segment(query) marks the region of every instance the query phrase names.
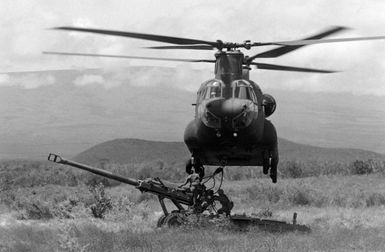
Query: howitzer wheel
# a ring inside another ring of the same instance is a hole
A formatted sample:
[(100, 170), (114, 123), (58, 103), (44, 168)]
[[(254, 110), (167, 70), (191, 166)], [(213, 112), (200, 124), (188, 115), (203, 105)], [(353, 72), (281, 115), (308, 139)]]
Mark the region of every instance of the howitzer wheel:
[(182, 225), (184, 221), (184, 219), (182, 215), (180, 213), (174, 212), (175, 213), (171, 213), (165, 217), (163, 224), (163, 225), (167, 225), (169, 227), (177, 227)]
[(166, 217), (167, 216), (163, 215), (161, 216), (160, 216), (157, 222), (157, 227), (159, 228), (163, 226), (164, 224), (164, 220), (165, 222)]

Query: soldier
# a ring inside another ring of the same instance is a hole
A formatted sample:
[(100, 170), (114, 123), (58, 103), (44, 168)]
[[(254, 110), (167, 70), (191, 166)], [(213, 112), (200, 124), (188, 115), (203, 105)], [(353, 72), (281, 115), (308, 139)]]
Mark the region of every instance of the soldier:
[(193, 157), (187, 161), (186, 164), (186, 171), (188, 174), (192, 174), (192, 170), (194, 167), (195, 172), (199, 174), (200, 178), (200, 181), (202, 181), (202, 180), (205, 175), (204, 168), (199, 159), (196, 159)]
[(211, 190), (208, 190), (203, 194), (202, 199), (203, 197), (202, 204), (202, 209), (205, 210), (210, 206), (212, 206), (212, 205), (214, 201), (214, 194), (213, 190), (209, 189)]
[(198, 173), (196, 173), (194, 168), (191, 168), (192, 173), (188, 176), (184, 184), (183, 184), (179, 186), (180, 188), (188, 184), (189, 184), (189, 188), (188, 188), (193, 194), (193, 206), (194, 208), (198, 206), (199, 197), (202, 192), (202, 186), (200, 182), (201, 181), (200, 176)]
[(229, 200), (229, 198), (225, 195), (223, 190), (221, 189), (219, 189), (218, 192), (218, 196), (214, 196), (214, 200), (220, 201), (221, 207), (217, 212), (218, 214), (222, 214), (225, 213), (227, 217), (228, 216), (229, 216), (234, 204), (233, 203), (233, 202)]

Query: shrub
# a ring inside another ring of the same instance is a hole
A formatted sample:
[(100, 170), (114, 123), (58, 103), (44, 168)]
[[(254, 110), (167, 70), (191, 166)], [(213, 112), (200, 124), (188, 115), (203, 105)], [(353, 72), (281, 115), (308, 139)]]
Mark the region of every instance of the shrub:
[(17, 188), (23, 188), (30, 187), (43, 186), (49, 184), (61, 185), (74, 186), (78, 185), (78, 181), (77, 174), (75, 169), (56, 164), (48, 163), (48, 161), (41, 162), (37, 161), (18, 160), (0, 161), (0, 181), (3, 186), (5, 182), (10, 189)]
[(272, 187), (267, 188), (266, 192), (265, 190), (266, 196), (269, 202), (276, 203), (280, 200), (282, 195), (283, 195), (283, 191), (280, 189), (276, 187), (270, 186)]
[(61, 219), (73, 219), (74, 217), (72, 213), (73, 212), (73, 208), (77, 206), (79, 203), (80, 202), (76, 199), (70, 199), (62, 202), (61, 202), (55, 206), (54, 207), (54, 213), (55, 217), (57, 217)]
[(289, 162), (286, 169), (287, 173), (288, 176), (292, 178), (298, 178), (302, 177), (303, 171), (301, 167), (300, 163), (294, 162), (296, 161), (292, 161), (290, 162)]
[(148, 193), (141, 193), (135, 202), (136, 203), (138, 204), (144, 201), (152, 200), (156, 199), (155, 195)]
[(36, 220), (45, 219), (50, 219), (54, 217), (53, 212), (52, 214), (51, 210), (48, 205), (43, 203), (39, 201), (34, 202), (36, 203), (27, 203), (22, 206), (23, 210), (24, 210), (19, 217), (19, 219), (32, 219)]
[(361, 160), (357, 160), (353, 162), (352, 167), (352, 174), (362, 175), (365, 174), (369, 174), (373, 172), (373, 168), (371, 162), (371, 160), (365, 161)]
[(305, 192), (304, 189), (295, 189), (289, 197), (290, 202), (295, 205), (308, 205), (311, 203), (311, 199), (309, 193)]
[(244, 201), (267, 201), (270, 203), (277, 203), (282, 199), (284, 194), (284, 190), (280, 187), (268, 184), (256, 184), (246, 188), (245, 192), (246, 192), (247, 197)]
[(64, 224), (60, 229), (61, 232), (58, 234), (58, 238), (59, 246), (63, 251), (70, 251), (68, 252), (77, 251), (86, 251), (86, 248), (91, 244), (81, 245), (80, 244), (79, 239), (76, 234), (80, 233), (76, 226), (75, 225), (70, 223), (71, 224)]
[(366, 205), (367, 207), (378, 206), (385, 205), (385, 196), (384, 194), (376, 193), (371, 193), (366, 199)]
[(89, 189), (91, 193), (92, 193), (94, 198), (94, 202), (90, 207), (92, 213), (95, 218), (101, 218), (103, 219), (105, 215), (108, 210), (112, 209), (112, 205), (111, 198), (107, 196), (104, 189), (104, 185), (101, 183), (95, 186), (91, 186)]

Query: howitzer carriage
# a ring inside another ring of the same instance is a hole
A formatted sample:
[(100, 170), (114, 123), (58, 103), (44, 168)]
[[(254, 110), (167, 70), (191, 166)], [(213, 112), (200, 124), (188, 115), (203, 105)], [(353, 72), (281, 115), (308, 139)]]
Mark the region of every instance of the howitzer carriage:
[[(214, 219), (222, 213), (234, 224), (241, 227), (253, 225), (258, 226), (266, 230), (275, 231), (311, 231), (308, 227), (296, 224), (296, 213), (294, 215), (292, 224), (284, 222), (250, 217), (243, 215), (230, 215), (233, 204), (229, 201), (227, 196), (223, 194), (223, 190), (219, 188), (214, 194), (213, 188), (206, 188), (205, 184), (217, 175), (221, 173), (223, 178), (223, 170), (220, 166), (212, 175), (206, 177), (195, 193), (187, 188), (182, 188), (176, 184), (164, 181), (158, 178), (151, 178), (140, 180), (125, 177), (114, 174), (108, 171), (69, 160), (65, 159), (58, 155), (49, 153), (48, 160), (60, 164), (68, 165), (74, 167), (111, 179), (134, 186), (143, 193), (151, 193), (157, 195), (164, 214), (158, 219), (157, 227), (166, 226), (178, 226), (187, 222), (189, 216), (195, 215), (210, 219)], [(165, 199), (170, 200), (175, 206), (177, 210), (169, 211), (166, 206)], [(215, 204), (220, 203), (222, 207), (217, 210)]]

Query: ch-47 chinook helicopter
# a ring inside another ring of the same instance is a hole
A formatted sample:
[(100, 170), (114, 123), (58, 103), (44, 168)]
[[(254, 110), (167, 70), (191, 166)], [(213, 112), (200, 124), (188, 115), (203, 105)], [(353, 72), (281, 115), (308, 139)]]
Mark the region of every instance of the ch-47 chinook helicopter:
[[(277, 182), (277, 167), (279, 159), (277, 141), (277, 133), (272, 123), (267, 118), (276, 110), (276, 103), (272, 95), (264, 94), (258, 85), (249, 78), (249, 72), (254, 65), (257, 69), (319, 73), (333, 73), (334, 71), (286, 66), (253, 62), (258, 58), (272, 58), (281, 56), (307, 45), (315, 44), (367, 40), (385, 39), (385, 36), (349, 38), (321, 39), (325, 37), (347, 29), (343, 27), (333, 27), (315, 35), (300, 40), (271, 42), (252, 42), (248, 40), (242, 43), (224, 42), (220, 40), (209, 41), (149, 34), (97, 29), (73, 27), (55, 27), (56, 30), (74, 31), (126, 37), (167, 43), (175, 45), (146, 47), (146, 48), (162, 50), (169, 49), (202, 50), (217, 50), (214, 60), (208, 59), (192, 59), (145, 57), (67, 52), (43, 52), (47, 54), (104, 57), (170, 61), (215, 63), (214, 78), (203, 83), (198, 90), (195, 108), (195, 119), (188, 124), (184, 134), (184, 140), (191, 154), (191, 158), (186, 165), (186, 172), (190, 174), (192, 166), (203, 177), (205, 165), (236, 166), (262, 166), (264, 175), (269, 173), (273, 183)], [(260, 47), (263, 46), (280, 46), (251, 56), (246, 56), (239, 50), (243, 48), (248, 50), (254, 47)]]

